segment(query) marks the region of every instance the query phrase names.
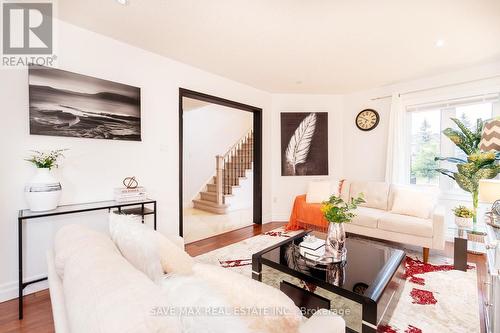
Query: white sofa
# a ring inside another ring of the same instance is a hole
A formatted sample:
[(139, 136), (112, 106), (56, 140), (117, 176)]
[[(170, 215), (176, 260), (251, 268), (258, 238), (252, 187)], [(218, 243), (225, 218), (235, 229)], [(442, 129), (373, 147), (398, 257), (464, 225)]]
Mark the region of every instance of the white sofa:
[[(169, 300), (158, 281), (153, 281), (130, 261), (125, 258), (126, 253), (106, 235), (73, 225), (59, 231), (55, 240), (55, 250), (47, 252), (49, 287), (56, 333), (91, 333), (95, 332), (104, 333), (125, 332), (129, 333), (156, 332), (195, 332), (191, 330), (185, 330), (177, 317), (162, 316), (158, 317), (151, 315), (151, 307), (169, 307)], [(198, 270), (207, 274), (206, 279), (218, 282), (235, 290), (245, 290), (260, 297), (261, 303), (255, 304), (262, 306), (262, 300), (269, 299), (269, 293), (275, 300), (285, 298), (285, 303), (294, 306), (292, 301), (278, 290), (238, 274), (219, 267), (206, 265), (204, 269)], [(296, 333), (317, 333), (319, 326), (324, 333), (338, 333), (345, 332), (345, 323), (342, 318), (328, 312), (319, 312), (307, 320), (299, 315), (299, 326)], [(170, 238), (182, 251), (173, 246), (178, 251), (177, 256), (184, 257), (184, 246), (182, 238), (174, 236)], [(284, 330), (261, 330), (249, 329), (248, 332), (279, 332)], [(271, 320), (267, 318), (257, 319), (261, 321)], [(231, 278), (236, 281), (231, 287)], [(190, 291), (182, 288), (181, 293)], [(214, 291), (205, 289), (207, 294)], [(278, 303), (269, 302), (274, 306)], [(173, 263), (180, 261), (176, 259)]]
[(424, 262), (428, 261), (429, 249), (444, 249), (445, 243), (445, 233), (444, 210), (437, 206), (438, 195), (434, 190), (429, 188), (421, 189), (414, 187), (375, 182), (354, 181), (344, 180), (341, 189), (341, 196), (345, 201), (363, 192), (366, 203), (361, 204), (355, 212), (357, 215), (351, 223), (346, 224), (346, 231), (355, 234), (423, 247)]

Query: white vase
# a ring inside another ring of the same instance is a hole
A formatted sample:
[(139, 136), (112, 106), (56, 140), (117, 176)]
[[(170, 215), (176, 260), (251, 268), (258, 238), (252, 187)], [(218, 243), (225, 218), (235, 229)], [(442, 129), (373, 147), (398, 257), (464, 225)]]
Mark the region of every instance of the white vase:
[(473, 218), (467, 218), (455, 216), (455, 223), (458, 227), (463, 228), (469, 228), (473, 226)]
[(57, 208), (60, 199), (62, 188), (58, 180), (53, 176), (48, 168), (38, 168), (35, 175), (25, 187), (25, 195), (30, 211), (48, 211)]

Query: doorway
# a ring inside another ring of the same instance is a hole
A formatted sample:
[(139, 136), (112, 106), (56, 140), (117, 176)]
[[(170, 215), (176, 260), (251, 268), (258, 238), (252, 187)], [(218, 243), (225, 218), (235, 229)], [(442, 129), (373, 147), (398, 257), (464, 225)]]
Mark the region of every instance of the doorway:
[(187, 243), (207, 238), (252, 224), (262, 224), (262, 109), (252, 106), (190, 90), (179, 88), (179, 233)]

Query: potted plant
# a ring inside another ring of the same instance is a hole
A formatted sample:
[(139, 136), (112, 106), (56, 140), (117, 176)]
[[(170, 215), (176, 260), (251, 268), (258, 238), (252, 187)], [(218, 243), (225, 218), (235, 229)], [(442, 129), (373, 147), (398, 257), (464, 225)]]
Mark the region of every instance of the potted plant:
[(331, 260), (331, 262), (339, 262), (345, 260), (346, 253), (345, 244), (345, 240), (346, 238), (344, 224), (350, 222), (356, 215), (352, 212), (359, 204), (364, 203), (363, 195), (362, 193), (356, 198), (351, 198), (351, 202), (346, 202), (340, 197), (333, 195), (326, 201), (322, 202), (321, 210), (325, 218), (329, 223), (325, 247), (324, 259)]
[(500, 153), (491, 152), (482, 152), (479, 148), (483, 126), (483, 121), (478, 118), (475, 132), (468, 128), (459, 120), (455, 118), (450, 118), (458, 127), (459, 131), (448, 127), (442, 133), (447, 137), (460, 149), (467, 155), (466, 159), (451, 157), (436, 157), (435, 160), (445, 161), (456, 164), (456, 170), (452, 170), (440, 168), (436, 170), (442, 174), (451, 178), (465, 191), (471, 193), (473, 205), (473, 223), (476, 223), (477, 217), (479, 179), (491, 179), (496, 177), (500, 171), (500, 167), (498, 164)]
[(462, 205), (459, 205), (453, 209), (453, 212), (455, 216), (455, 222), (458, 227), (465, 228), (469, 228), (473, 226), (473, 223), (474, 211)]
[(55, 177), (51, 174), (51, 170), (58, 167), (58, 160), (65, 155), (63, 155), (64, 149), (60, 149), (47, 152), (33, 151), (30, 157), (25, 160), (35, 165), (37, 171), (35, 175), (30, 181), (25, 188), (25, 196), (30, 210), (35, 211), (46, 211), (55, 209), (58, 205), (62, 189), (61, 185)]

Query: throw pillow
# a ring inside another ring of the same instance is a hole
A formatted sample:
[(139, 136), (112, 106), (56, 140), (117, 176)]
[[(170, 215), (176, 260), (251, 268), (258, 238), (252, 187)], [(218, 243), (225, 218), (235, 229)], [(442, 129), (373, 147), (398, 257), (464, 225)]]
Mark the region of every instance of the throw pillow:
[(394, 189), (393, 198), (393, 203), (391, 211), (392, 213), (412, 216), (425, 219), (429, 219), (436, 204), (436, 195), (431, 192), (427, 192), (406, 188)]
[(107, 235), (94, 231), (87, 227), (80, 225), (72, 224), (61, 227), (56, 234), (54, 241), (54, 263), (56, 272), (61, 279), (64, 280), (64, 269), (67, 259), (80, 252), (88, 251), (89, 248), (102, 248), (119, 253), (118, 249)]
[(309, 182), (306, 197), (306, 203), (320, 203), (329, 199), (332, 194), (338, 195), (338, 189), (332, 190), (332, 182), (328, 181), (313, 181)]
[(141, 223), (140, 217), (131, 215), (120, 215), (112, 213), (109, 218), (110, 235), (122, 254), (132, 265), (145, 274), (153, 281), (157, 281), (166, 273), (170, 273), (187, 274), (191, 273), (192, 259), (189, 255), (173, 243), (160, 233)]

